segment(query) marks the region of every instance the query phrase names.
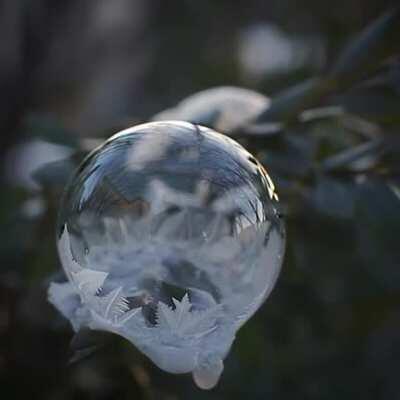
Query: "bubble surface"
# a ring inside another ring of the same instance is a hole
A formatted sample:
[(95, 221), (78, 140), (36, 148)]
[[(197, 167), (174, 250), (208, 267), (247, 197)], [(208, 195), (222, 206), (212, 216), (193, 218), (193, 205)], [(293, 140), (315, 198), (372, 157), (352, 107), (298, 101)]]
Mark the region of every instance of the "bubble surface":
[(84, 160), (67, 187), (60, 209), (57, 231), (58, 251), (69, 282), (61, 284), (52, 283), (49, 290), (49, 299), (70, 321), (75, 330), (85, 327), (113, 332), (127, 338), (159, 367), (171, 373), (192, 373), (198, 386), (207, 389), (216, 385), (223, 370), (223, 362), (234, 340), (237, 331), (263, 303), (274, 286), (281, 267), (285, 241), (284, 225), (277, 208), (278, 200), (273, 183), (259, 162), (238, 143), (227, 137), (207, 128), (179, 121), (164, 121), (139, 125), (116, 134), (95, 150)]

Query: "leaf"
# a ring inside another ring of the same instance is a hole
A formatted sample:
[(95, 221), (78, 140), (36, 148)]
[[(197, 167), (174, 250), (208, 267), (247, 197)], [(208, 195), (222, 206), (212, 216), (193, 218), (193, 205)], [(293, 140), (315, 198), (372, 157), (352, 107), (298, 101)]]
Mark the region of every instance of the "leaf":
[(31, 137), (37, 137), (55, 144), (67, 145), (73, 148), (78, 148), (78, 140), (79, 136), (74, 132), (72, 132), (62, 124), (61, 120), (49, 114), (39, 113), (30, 113), (23, 121), (22, 129), (27, 132), (29, 132)]
[(64, 187), (76, 166), (71, 159), (65, 159), (46, 163), (42, 165), (38, 168), (32, 173), (32, 177), (40, 186), (45, 188), (60, 187)]
[(333, 68), (327, 75), (317, 78), (310, 79), (286, 90), (273, 99), (271, 104), (251, 122), (255, 124), (269, 122), (275, 122), (290, 121), (294, 119), (303, 111), (321, 105), (324, 99), (340, 90), (345, 90), (364, 77), (378, 66), (386, 59), (400, 49), (400, 7), (396, 8), (385, 14), (368, 27), (352, 42), (346, 48)]
[(374, 163), (379, 155), (380, 155), (383, 148), (383, 141), (380, 139), (376, 139), (361, 144), (352, 148), (346, 149), (339, 153), (327, 158), (321, 162), (321, 166), (324, 172), (329, 171), (352, 167), (355, 166), (355, 163), (361, 160), (369, 158), (370, 160), (369, 164)]
[(276, 150), (271, 150), (260, 156), (260, 161), (271, 171), (275, 174), (293, 177), (305, 177), (312, 169), (313, 158), (315, 157), (315, 147), (313, 139), (305, 135), (287, 134), (281, 136), (282, 149)]
[(400, 50), (400, 6), (395, 8), (381, 16), (359, 34), (344, 50), (329, 74), (330, 78), (336, 80), (340, 87), (347, 86), (355, 81), (360, 80), (382, 63), (386, 59)]
[(330, 81), (320, 78), (313, 78), (292, 87), (284, 91), (272, 100), (271, 106), (257, 116), (252, 123), (259, 123), (272, 122), (287, 121), (293, 119), (304, 110), (314, 107), (320, 104), (321, 100), (332, 90)]
[(310, 199), (312, 207), (319, 213), (327, 217), (339, 219), (352, 219), (354, 212), (354, 195), (355, 190), (353, 184), (324, 176), (320, 176), (317, 180), (315, 188), (314, 188)]
[(355, 212), (357, 219), (358, 247), (358, 251), (363, 261), (363, 265), (375, 280), (386, 288), (397, 291), (400, 287), (400, 255), (399, 248), (400, 226), (400, 198), (396, 196), (395, 191), (391, 190), (389, 186), (382, 182), (376, 181), (369, 181), (364, 184), (359, 186), (357, 190), (357, 198)]
[(87, 358), (92, 355), (98, 350), (103, 347), (111, 341), (112, 336), (109, 332), (99, 331), (95, 331), (91, 329), (85, 327), (79, 329), (75, 334), (72, 339), (70, 343), (70, 349), (72, 354), (69, 360), (69, 364), (73, 364)]
[(209, 126), (226, 133), (231, 132), (248, 121), (269, 105), (269, 99), (261, 94), (254, 91), (238, 87), (220, 86), (201, 91), (190, 96), (181, 101), (176, 107), (164, 111), (155, 115), (152, 120), (183, 120), (202, 125)]
[(346, 112), (359, 116), (369, 121), (386, 125), (397, 125), (400, 121), (400, 95), (396, 91), (389, 87), (373, 88), (362, 87), (350, 91), (336, 99), (337, 102), (342, 105)]

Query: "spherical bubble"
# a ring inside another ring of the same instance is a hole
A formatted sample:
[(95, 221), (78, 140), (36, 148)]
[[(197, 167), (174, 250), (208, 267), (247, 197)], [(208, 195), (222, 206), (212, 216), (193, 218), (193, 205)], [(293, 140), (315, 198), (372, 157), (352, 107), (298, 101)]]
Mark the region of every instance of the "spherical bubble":
[(163, 120), (183, 120), (210, 126), (222, 132), (228, 133), (238, 128), (248, 122), (270, 106), (270, 99), (262, 94), (251, 90), (238, 87), (224, 86), (220, 86), (204, 90), (187, 97), (174, 107), (163, 111), (157, 114), (153, 118), (154, 121)]
[(277, 209), (277, 197), (272, 181), (257, 160), (235, 141), (210, 129), (184, 122), (168, 121), (150, 123), (133, 127), (113, 136), (86, 158), (67, 187), (60, 210), (57, 234), (59, 254), (69, 282), (64, 284), (51, 284), (48, 297), (71, 322), (75, 330), (86, 327), (114, 332), (128, 339), (161, 368), (172, 373), (192, 372), (198, 385), (203, 388), (214, 387), (223, 369), (223, 362), (232, 344), (236, 332), (260, 306), (273, 288), (280, 270), (284, 248), (284, 225)]

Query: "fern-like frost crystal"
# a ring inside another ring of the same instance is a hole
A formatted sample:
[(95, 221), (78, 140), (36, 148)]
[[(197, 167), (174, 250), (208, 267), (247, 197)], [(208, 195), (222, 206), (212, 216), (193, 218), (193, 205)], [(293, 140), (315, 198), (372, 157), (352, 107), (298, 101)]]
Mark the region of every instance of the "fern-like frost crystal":
[(162, 369), (172, 373), (192, 373), (197, 386), (206, 389), (215, 386), (223, 370), (223, 362), (233, 342), (237, 331), (263, 303), (274, 286), (280, 270), (284, 249), (284, 226), (277, 209), (278, 201), (273, 183), (259, 162), (236, 142), (212, 130), (196, 125), (175, 121), (166, 121), (140, 125), (114, 135), (85, 159), (68, 186), (60, 208), (57, 241), (60, 260), (69, 281), (62, 283), (51, 283), (48, 298), (70, 322), (75, 331), (85, 328), (109, 331), (125, 337)]

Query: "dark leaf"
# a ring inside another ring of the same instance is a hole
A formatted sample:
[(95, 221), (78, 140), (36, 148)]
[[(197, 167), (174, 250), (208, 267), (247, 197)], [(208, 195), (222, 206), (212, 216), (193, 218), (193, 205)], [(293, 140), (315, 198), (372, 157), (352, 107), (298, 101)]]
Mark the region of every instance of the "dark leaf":
[(276, 174), (294, 178), (304, 177), (309, 173), (313, 166), (313, 159), (315, 151), (315, 147), (312, 139), (304, 135), (294, 135), (286, 134), (281, 136), (281, 148), (273, 151), (266, 151), (261, 157), (262, 162), (267, 166), (267, 168)]
[(92, 355), (101, 348), (108, 344), (111, 340), (112, 334), (106, 332), (98, 331), (94, 331), (90, 329), (86, 328), (77, 332), (72, 339), (70, 344), (70, 348), (72, 355), (69, 360), (69, 363), (72, 364), (80, 361)]
[(317, 180), (315, 187), (312, 192), (310, 201), (315, 211), (325, 216), (333, 218), (344, 219), (348, 219), (353, 218), (355, 197), (355, 187), (350, 183), (331, 178), (324, 176), (320, 176)]
[(382, 63), (385, 60), (400, 50), (400, 6), (386, 13), (375, 21), (363, 31), (347, 46), (330, 72), (330, 78), (336, 80), (339, 87), (347, 86), (352, 82), (360, 80)]
[(24, 131), (28, 132), (30, 137), (40, 138), (46, 141), (57, 144), (67, 145), (71, 147), (78, 147), (78, 136), (69, 131), (63, 126), (59, 120), (52, 116), (39, 114), (32, 114), (24, 120), (22, 128)]
[(314, 78), (301, 83), (283, 92), (272, 100), (271, 106), (259, 115), (254, 121), (254, 123), (275, 122), (292, 120), (296, 118), (298, 114), (307, 109), (317, 106), (326, 95), (331, 92), (331, 85), (329, 81), (318, 78)]
[(368, 158), (368, 164), (373, 163), (381, 152), (383, 144), (382, 140), (377, 139), (369, 142), (364, 143), (355, 147), (347, 149), (337, 154), (326, 159), (321, 162), (321, 166), (324, 171), (329, 171), (346, 168), (347, 167), (356, 167), (356, 162), (359, 162)]
[(41, 187), (46, 188), (55, 188), (64, 187), (72, 173), (76, 167), (76, 165), (69, 157), (68, 159), (60, 160), (44, 164), (33, 172), (32, 177)]
[(382, 16), (363, 32), (347, 47), (330, 73), (324, 78), (315, 78), (301, 83), (283, 92), (272, 100), (272, 104), (255, 119), (254, 123), (288, 121), (295, 119), (302, 111), (315, 107), (320, 106), (324, 99), (338, 90), (344, 90), (366, 76), (386, 59), (400, 49), (400, 9), (396, 8)]
[(358, 187), (357, 192), (355, 208), (355, 215), (357, 219), (358, 237), (358, 250), (363, 260), (363, 263), (368, 272), (381, 284), (390, 289), (400, 289), (400, 253), (399, 249), (400, 227), (400, 200), (389, 186), (382, 182), (368, 182)]
[(356, 89), (349, 92), (344, 95), (337, 98), (336, 101), (343, 106), (346, 112), (357, 115), (367, 120), (382, 124), (394, 125), (400, 122), (400, 96), (391, 88), (376, 88), (372, 89), (364, 88)]

